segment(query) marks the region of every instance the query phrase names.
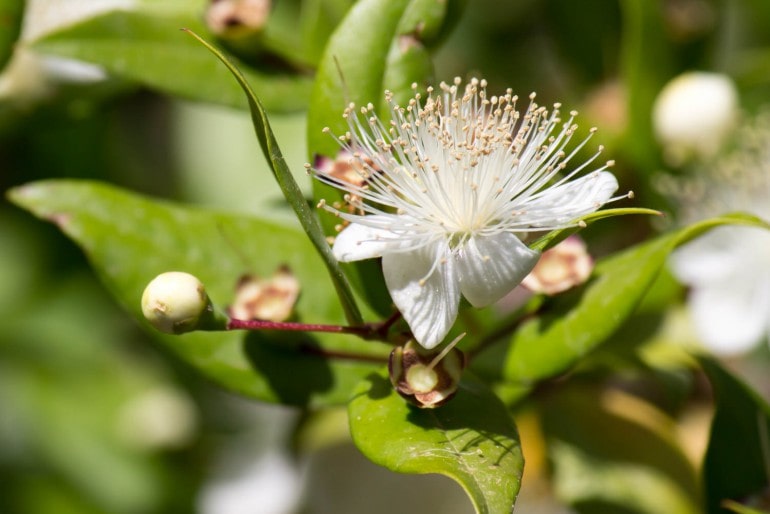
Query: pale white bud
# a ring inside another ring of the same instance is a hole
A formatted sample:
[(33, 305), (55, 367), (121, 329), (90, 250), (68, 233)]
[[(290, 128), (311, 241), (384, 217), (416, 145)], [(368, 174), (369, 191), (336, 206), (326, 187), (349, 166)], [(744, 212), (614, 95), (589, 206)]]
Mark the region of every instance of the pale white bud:
[(707, 158), (716, 154), (736, 124), (739, 111), (738, 93), (732, 81), (728, 76), (716, 73), (698, 72), (689, 72), (678, 76), (669, 82), (660, 92), (653, 107), (653, 123), (656, 136), (664, 148), (666, 160), (673, 165), (680, 165), (690, 157)]
[(159, 331), (167, 333), (179, 334), (196, 329), (204, 314), (210, 314), (213, 309), (206, 293), (204, 285), (194, 276), (183, 272), (167, 272), (159, 275), (148, 284), (144, 291), (142, 298), (142, 311), (146, 319)]

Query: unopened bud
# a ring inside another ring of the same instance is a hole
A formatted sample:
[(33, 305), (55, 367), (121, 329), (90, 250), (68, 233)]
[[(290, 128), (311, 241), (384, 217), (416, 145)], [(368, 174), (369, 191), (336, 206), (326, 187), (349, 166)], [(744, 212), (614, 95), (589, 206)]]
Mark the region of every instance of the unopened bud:
[(664, 148), (666, 157), (672, 165), (680, 165), (690, 157), (709, 158), (717, 153), (734, 128), (738, 119), (739, 109), (738, 94), (732, 81), (728, 76), (716, 73), (690, 72), (676, 77), (665, 86), (656, 99), (653, 111), (653, 121), (656, 134)]
[(403, 397), (415, 405), (422, 408), (435, 408), (445, 403), (455, 395), (465, 363), (464, 353), (453, 347), (444, 355), (438, 351), (426, 350), (412, 340), (405, 345), (396, 347), (391, 353), (389, 363), (390, 380), (397, 392)]
[(588, 279), (593, 269), (593, 260), (588, 253), (584, 242), (578, 236), (571, 236), (552, 248), (544, 252), (535, 267), (522, 281), (522, 285), (531, 291), (548, 295), (554, 295), (565, 291), (583, 283)]
[(178, 334), (198, 329), (203, 321), (207, 321), (212, 317), (213, 307), (209, 299), (204, 286), (195, 276), (182, 272), (167, 272), (159, 275), (148, 284), (144, 291), (142, 298), (142, 312), (146, 319), (158, 330), (165, 333)]

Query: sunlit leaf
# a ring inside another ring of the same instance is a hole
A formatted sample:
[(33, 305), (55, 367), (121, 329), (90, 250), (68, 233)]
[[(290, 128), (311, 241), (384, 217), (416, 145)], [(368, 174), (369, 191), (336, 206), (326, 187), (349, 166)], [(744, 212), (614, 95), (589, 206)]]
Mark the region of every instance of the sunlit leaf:
[(579, 218), (575, 222), (583, 222), (583, 226), (580, 225), (554, 230), (542, 236), (530, 244), (529, 247), (536, 250), (543, 251), (550, 249), (568, 237), (578, 232), (593, 222), (611, 217), (635, 214), (653, 215), (658, 216), (663, 214), (659, 211), (643, 208), (617, 208), (615, 209), (606, 209), (593, 212)]
[[(80, 181), (44, 181), (13, 189), (10, 195), (11, 200), (42, 218), (52, 221), (82, 248), (109, 289), (130, 312), (140, 319), (140, 299), (145, 285), (156, 275), (164, 271), (179, 270), (194, 274), (202, 280), (215, 304), (222, 308), (232, 302), (236, 281), (246, 271), (269, 277), (280, 265), (288, 265), (301, 284), (301, 296), (296, 308), (298, 318), (304, 322), (342, 323), (344, 318), (331, 283), (310, 243), (301, 231), (261, 219), (180, 207), (138, 196), (104, 184)], [(381, 366), (391, 349), (383, 344), (363, 341), (351, 336), (242, 332), (192, 333), (181, 336), (158, 336), (159, 340), (183, 360), (206, 376), (231, 390), (266, 401), (305, 405), (341, 404), (349, 398), (350, 392), (362, 378)], [(318, 355), (324, 351), (356, 353), (373, 361), (330, 359)]]
[(553, 298), (552, 302), (544, 304), (544, 314), (533, 317), (517, 328), (508, 344), (493, 347), (479, 357), (473, 364), (478, 373), (488, 376), (495, 376), (508, 384), (507, 400), (512, 401), (519, 397), (538, 381), (565, 372), (583, 357), (607, 340), (625, 321), (635, 309), (662, 269), (670, 253), (677, 247), (717, 226), (735, 224), (767, 228), (767, 224), (757, 218), (748, 215), (734, 214), (706, 220), (662, 236), (599, 261), (589, 281), (581, 287)]
[(371, 461), (397, 472), (417, 474), (436, 473), (448, 476), (456, 481), (466, 490), (479, 514), (510, 514), (519, 490), (523, 467), (523, 459), (517, 432), (510, 414), (506, 408), (485, 385), (470, 377), (463, 381), (456, 396), (444, 406), (434, 409), (419, 409), (411, 406), (394, 391), (387, 376), (372, 373), (360, 386), (348, 409), (351, 434), (356, 445)]

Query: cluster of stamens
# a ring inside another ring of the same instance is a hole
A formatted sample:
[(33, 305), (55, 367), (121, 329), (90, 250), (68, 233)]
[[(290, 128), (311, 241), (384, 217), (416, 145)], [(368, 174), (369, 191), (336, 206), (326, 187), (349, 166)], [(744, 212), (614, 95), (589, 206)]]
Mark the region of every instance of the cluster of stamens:
[[(391, 119), (386, 121), (376, 115), (372, 103), (360, 108), (351, 103), (343, 113), (350, 130), (337, 138), (361, 181), (351, 181), (313, 170), (319, 179), (344, 191), (346, 202), (354, 202), (361, 213), (354, 213), (323, 201), (318, 205), (345, 220), (378, 228), (381, 219), (369, 220), (360, 214), (395, 214), (403, 216), (399, 227), (387, 226), (408, 240), (404, 250), (421, 246), (428, 240), (449, 236), (457, 248), (471, 235), (491, 235), (502, 231), (520, 233), (548, 230), (563, 226), (573, 221), (559, 215), (559, 205), (550, 211), (529, 212), (528, 206), (539, 199), (548, 188), (559, 187), (584, 170), (603, 151), (601, 146), (589, 159), (565, 175), (564, 169), (597, 130), (592, 127), (587, 137), (569, 151), (565, 148), (579, 127), (573, 121), (578, 112), (572, 111), (566, 121), (561, 121), (560, 104), (554, 104), (552, 111), (535, 103), (535, 93), (529, 95), (529, 105), (522, 115), (516, 108), (518, 99), (509, 88), (502, 96), (487, 96), (485, 80), (472, 79), (461, 91), (459, 77), (451, 84), (441, 83), (437, 92), (430, 86), (425, 99), (417, 92), (404, 108), (396, 104), (392, 93), (386, 92)], [(592, 173), (596, 175), (614, 164), (609, 161)]]

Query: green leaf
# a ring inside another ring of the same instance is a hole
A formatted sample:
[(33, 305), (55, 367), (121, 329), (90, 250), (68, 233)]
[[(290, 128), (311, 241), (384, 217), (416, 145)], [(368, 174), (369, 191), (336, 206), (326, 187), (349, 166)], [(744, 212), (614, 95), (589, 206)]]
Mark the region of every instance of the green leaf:
[[(354, 5), (332, 35), (322, 58), (312, 92), (308, 123), (308, 148), (311, 157), (316, 154), (334, 156), (339, 149), (333, 138), (321, 131), (328, 126), (333, 134), (344, 134), (348, 127), (342, 115), (348, 103), (353, 102), (361, 106), (370, 102), (384, 107), (384, 90), (390, 88), (399, 91), (409, 91), (412, 81), (423, 82), (432, 72), (432, 64), (419, 59), (410, 66), (400, 62), (400, 57), (409, 60), (415, 58), (412, 47), (401, 49), (399, 45), (399, 37), (414, 31), (417, 21), (410, 6), (415, 3), (426, 4), (419, 0), (361, 0)], [(397, 72), (390, 72), (389, 67), (402, 64), (406, 67)], [(377, 109), (380, 116), (386, 115), (387, 109)]]
[[(301, 284), (302, 292), (296, 307), (297, 318), (303, 322), (340, 323), (344, 317), (329, 279), (305, 235), (301, 231), (259, 218), (217, 213), (154, 201), (101, 183), (63, 180), (38, 182), (14, 189), (8, 194), (11, 200), (42, 218), (53, 222), (82, 248), (113, 295), (137, 318), (141, 320), (140, 301), (144, 287), (157, 274), (172, 270), (186, 271), (200, 277), (215, 305), (222, 307), (232, 302), (236, 281), (246, 272), (270, 277), (280, 265), (288, 265)], [(228, 389), (266, 401), (300, 405), (345, 404), (357, 382), (384, 363), (391, 349), (388, 345), (340, 335), (233, 331), (229, 332), (196, 332), (180, 336), (158, 336), (159, 340), (184, 361), (203, 374)], [(321, 352), (359, 353), (372, 361), (332, 359), (321, 356)]]
[(590, 224), (599, 220), (616, 216), (635, 214), (643, 214), (660, 216), (664, 213), (652, 209), (640, 208), (618, 208), (614, 209), (606, 209), (590, 213), (574, 220), (574, 224), (582, 222), (584, 226), (576, 225), (565, 228), (554, 230), (542, 236), (529, 245), (529, 248), (543, 252), (555, 246), (568, 237), (578, 232)]
[[(166, 93), (192, 99), (245, 108), (248, 104), (238, 85), (234, 83), (230, 74), (179, 29), (189, 27), (206, 34), (199, 20), (202, 12), (183, 3), (174, 3), (176, 7), (163, 10), (159, 7), (149, 8), (140, 2), (134, 10), (111, 11), (50, 33), (31, 43), (37, 51), (81, 60), (101, 65), (110, 72), (142, 83)], [(305, 107), (309, 95), (311, 82), (310, 78), (291, 74), (267, 72), (241, 66), (248, 81), (260, 95), (261, 99), (269, 109), (279, 111), (295, 111)]]
[(709, 443), (703, 465), (703, 477), (707, 511), (710, 514), (722, 514), (735, 509), (727, 509), (721, 504), (725, 500), (738, 500), (742, 503), (752, 505), (754, 500), (766, 499), (768, 482), (770, 478), (770, 407), (764, 399), (746, 384), (710, 358), (700, 357), (699, 361), (710, 381), (715, 393), (716, 409), (712, 423)]
[(553, 484), (556, 495), (578, 512), (589, 514), (616, 512), (644, 514), (694, 514), (701, 512), (695, 470), (679, 448), (674, 421), (650, 404), (641, 399), (620, 391), (603, 389), (594, 385), (570, 383), (573, 387), (553, 391), (542, 398), (540, 409), (543, 414), (543, 426), (553, 470)]
[(221, 61), (233, 75), (248, 99), (253, 125), (262, 150), (271, 167), (272, 172), (288, 203), (295, 212), (301, 225), (329, 272), (349, 323), (353, 325), (360, 325), (363, 321), (346, 277), (341, 269), (328, 244), (316, 217), (309, 207), (302, 193), (286, 163), (270, 126), (265, 110), (260, 101), (239, 69), (221, 52), (193, 32), (188, 32)]
[(524, 462), (517, 432), (509, 411), (487, 387), (467, 374), (456, 396), (445, 405), (436, 409), (418, 409), (409, 404), (395, 392), (386, 374), (371, 374), (360, 386), (348, 409), (351, 434), (356, 445), (364, 455), (374, 462), (396, 472), (417, 474), (438, 473), (454, 479), (465, 489), (479, 514), (510, 514), (519, 490)]
[(299, 24), (302, 34), (302, 45), (303, 51), (309, 61), (316, 64), (320, 61), (327, 43), (334, 30), (354, 3), (354, 0), (305, 0), (302, 5)]
[(661, 271), (669, 254), (677, 247), (717, 226), (733, 224), (769, 228), (768, 224), (752, 215), (732, 214), (700, 222), (634, 247), (599, 261), (587, 284), (554, 298), (547, 305), (547, 312), (523, 323), (516, 331), (508, 344), (490, 348), (473, 361), (474, 368), (480, 375), (495, 377), (508, 384), (506, 396), (508, 401), (516, 401), (538, 381), (565, 372), (586, 355), (608, 339), (629, 317)]

